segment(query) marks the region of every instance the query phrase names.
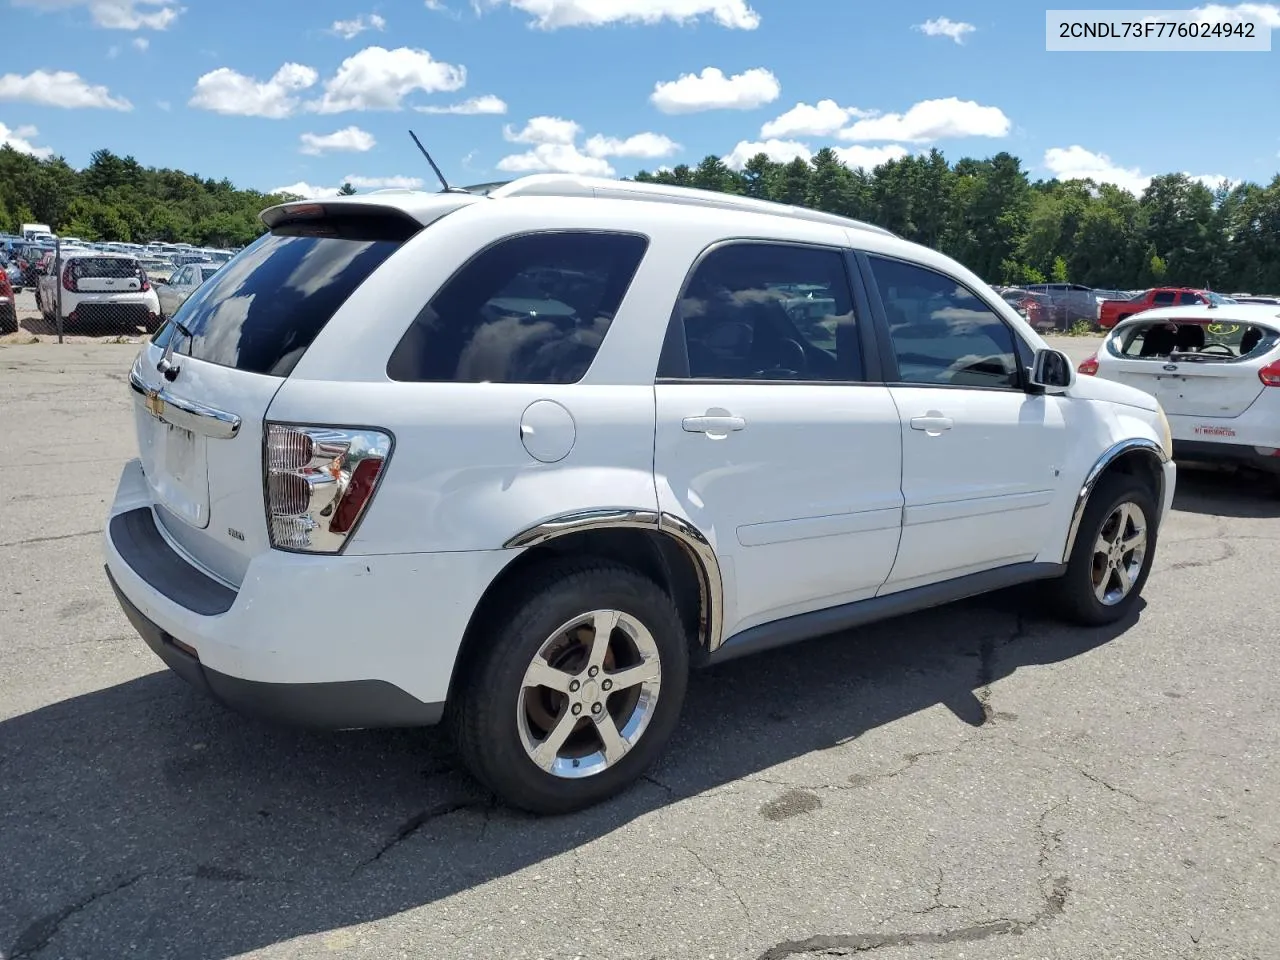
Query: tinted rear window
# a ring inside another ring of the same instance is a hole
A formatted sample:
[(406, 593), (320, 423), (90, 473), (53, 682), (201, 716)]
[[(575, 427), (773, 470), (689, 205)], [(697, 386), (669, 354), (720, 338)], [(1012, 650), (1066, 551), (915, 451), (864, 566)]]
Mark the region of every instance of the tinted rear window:
[(68, 261), (75, 279), (107, 278), (121, 278), (137, 276), (140, 268), (137, 260), (120, 258), (98, 258), (81, 257)]
[(284, 236), (268, 233), (244, 250), (236, 259), (216, 271), (181, 307), (155, 339), (163, 347), (171, 336), (179, 338), (174, 351), (185, 354), (189, 350), (179, 326), (191, 334), (190, 357), (254, 373), (287, 376), (313, 341), (350, 295), (402, 244), (402, 240), (365, 240), (318, 236)]
[(428, 382), (574, 383), (581, 379), (594, 359), (647, 248), (647, 239), (636, 235), (595, 232), (550, 232), (516, 236), (499, 242), (478, 254), (443, 286), (410, 326), (389, 361), (387, 374), (392, 380)]

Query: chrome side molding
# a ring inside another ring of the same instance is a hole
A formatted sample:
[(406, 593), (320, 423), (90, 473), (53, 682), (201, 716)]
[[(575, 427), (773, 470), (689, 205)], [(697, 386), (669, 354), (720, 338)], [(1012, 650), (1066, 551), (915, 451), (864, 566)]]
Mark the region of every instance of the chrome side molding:
[(510, 549), (534, 547), (568, 534), (610, 529), (646, 529), (670, 536), (688, 555), (699, 575), (700, 609), (700, 637), (708, 652), (716, 650), (723, 642), (723, 580), (718, 560), (708, 539), (691, 523), (673, 514), (638, 508), (616, 508), (577, 512), (552, 518), (517, 534), (506, 541), (503, 548)]
[[(1063, 564), (1069, 562), (1086, 506), (1101, 477), (1108, 467), (1123, 456), (1138, 452), (1154, 456), (1158, 464), (1162, 465), (1170, 459), (1160, 444), (1147, 438), (1134, 437), (1123, 440), (1109, 448), (1092, 467), (1077, 497), (1062, 557)], [(1158, 471), (1157, 507), (1163, 504), (1165, 482), (1163, 472)]]
[(233, 439), (238, 433), (242, 424), (240, 416), (191, 400), (176, 396), (164, 388), (156, 389), (147, 386), (135, 369), (130, 372), (130, 387), (143, 398), (144, 406), (152, 417), (170, 424), (213, 439)]

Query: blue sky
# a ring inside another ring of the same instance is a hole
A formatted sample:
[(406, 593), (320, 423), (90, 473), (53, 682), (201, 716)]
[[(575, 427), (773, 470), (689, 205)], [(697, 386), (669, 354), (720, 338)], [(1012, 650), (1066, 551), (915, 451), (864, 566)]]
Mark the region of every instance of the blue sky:
[[(1280, 47), (1262, 53), (1050, 53), (1045, 50), (1045, 6), (1004, 0), (874, 3), (866, 0), (103, 0), (0, 0), (6, 40), (0, 67), (0, 139), (30, 152), (61, 154), (79, 168), (97, 147), (267, 191), (285, 186), (318, 196), (351, 178), (362, 190), (432, 178), (405, 131), (414, 128), (453, 182), (470, 184), (548, 169), (623, 176), (719, 154), (735, 165), (760, 148), (781, 160), (833, 145), (851, 162), (870, 166), (886, 158), (939, 146), (951, 160), (1007, 150), (1021, 157), (1034, 177), (1089, 175), (1139, 190), (1151, 174), (1180, 171), (1196, 176), (1267, 181), (1280, 169)], [(1241, 5), (1280, 29), (1280, 4)]]

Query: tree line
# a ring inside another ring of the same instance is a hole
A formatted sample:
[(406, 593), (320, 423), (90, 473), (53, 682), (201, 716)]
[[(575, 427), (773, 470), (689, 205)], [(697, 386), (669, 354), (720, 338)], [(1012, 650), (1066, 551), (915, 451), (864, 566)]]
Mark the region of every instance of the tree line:
[(17, 232), (23, 222), (47, 223), (56, 233), (91, 241), (149, 242), (155, 240), (226, 248), (246, 245), (265, 230), (257, 216), (262, 210), (288, 197), (237, 188), (227, 179), (215, 180), (176, 170), (144, 167), (132, 156), (120, 157), (106, 149), (94, 152), (87, 167), (77, 171), (61, 157), (40, 159), (5, 146), (0, 147), (0, 232)]
[[(1096, 287), (1127, 289), (1162, 284), (1204, 286), (1223, 291), (1280, 292), (1280, 174), (1267, 187), (1255, 183), (1221, 184), (1215, 190), (1180, 173), (1156, 176), (1139, 197), (1117, 186), (1089, 181), (1031, 180), (1019, 159), (1004, 151), (986, 159), (962, 158), (952, 165), (939, 150), (889, 161), (871, 170), (847, 167), (829, 147), (806, 159), (779, 164), (760, 153), (737, 172), (713, 155), (694, 166), (637, 174), (635, 180), (691, 186), (807, 206), (875, 223), (905, 238), (943, 251), (993, 283), (1076, 282)], [(228, 179), (214, 180), (176, 170), (144, 167), (133, 158), (99, 149), (83, 170), (76, 170), (60, 157), (41, 159), (0, 146), (0, 230), (16, 231), (22, 222), (48, 223), (56, 232), (88, 240), (161, 241), (228, 247), (245, 246), (263, 231), (258, 212), (289, 197), (236, 188)]]
[(1280, 174), (1265, 187), (1254, 183), (1222, 184), (1213, 189), (1183, 174), (1156, 175), (1139, 197), (1117, 186), (1085, 180), (1031, 180), (1018, 159), (1005, 151), (983, 160), (964, 158), (951, 165), (939, 150), (889, 161), (871, 170), (848, 168), (830, 148), (811, 157), (780, 164), (759, 153), (738, 173), (711, 155), (697, 165), (637, 174), (637, 181), (677, 184), (806, 206), (870, 222), (950, 255), (992, 283), (1076, 282), (1099, 288), (1128, 289), (1162, 285), (1206, 287), (1219, 291), (1280, 292)]

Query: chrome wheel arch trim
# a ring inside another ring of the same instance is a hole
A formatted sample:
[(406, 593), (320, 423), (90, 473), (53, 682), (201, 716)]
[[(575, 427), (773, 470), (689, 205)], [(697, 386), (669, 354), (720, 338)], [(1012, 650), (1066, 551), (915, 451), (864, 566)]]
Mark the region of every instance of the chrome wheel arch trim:
[(723, 614), (724, 592), (720, 565), (710, 541), (694, 524), (674, 514), (642, 508), (614, 508), (575, 512), (551, 518), (518, 533), (504, 542), (504, 549), (517, 549), (535, 547), (569, 534), (608, 529), (640, 529), (658, 532), (670, 537), (685, 551), (698, 573), (700, 604), (700, 640), (708, 652), (715, 651), (723, 642)]
[[(1136, 453), (1154, 457), (1157, 465), (1162, 466), (1170, 460), (1162, 446), (1154, 440), (1140, 437), (1131, 437), (1117, 443), (1106, 450), (1089, 471), (1078, 495), (1074, 507), (1062, 558), (1062, 563), (1069, 563), (1088, 502), (1102, 477), (1110, 466), (1122, 457)], [(1163, 505), (1165, 480), (1163, 470), (1157, 470), (1156, 518), (1149, 518), (1149, 523), (1155, 524)]]

